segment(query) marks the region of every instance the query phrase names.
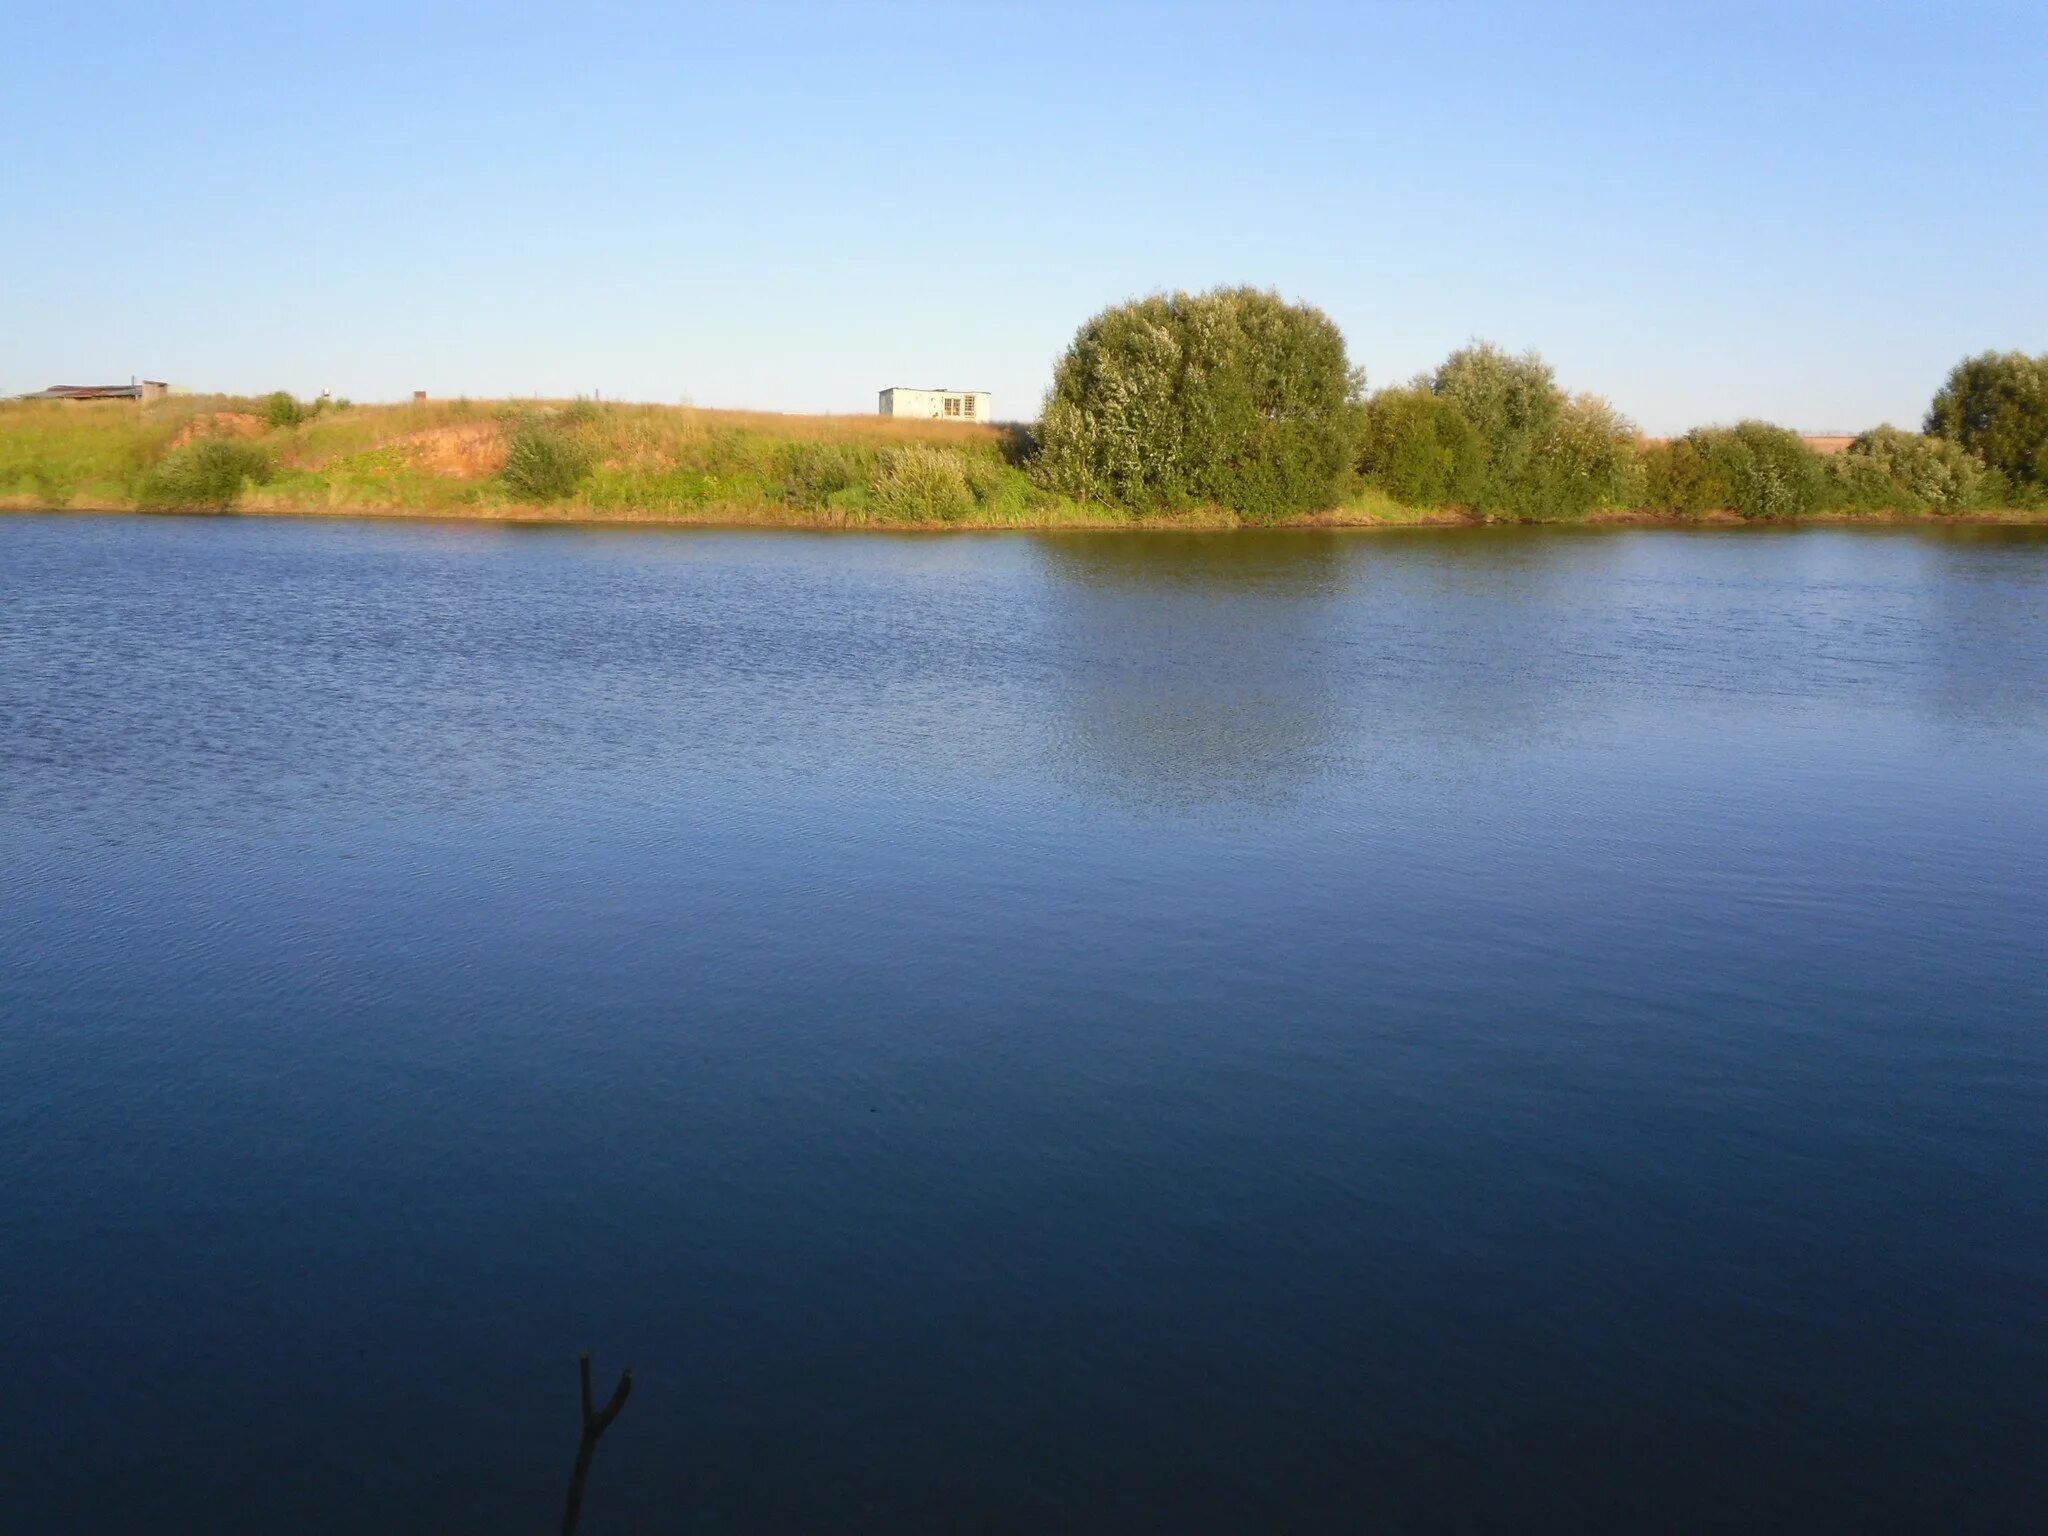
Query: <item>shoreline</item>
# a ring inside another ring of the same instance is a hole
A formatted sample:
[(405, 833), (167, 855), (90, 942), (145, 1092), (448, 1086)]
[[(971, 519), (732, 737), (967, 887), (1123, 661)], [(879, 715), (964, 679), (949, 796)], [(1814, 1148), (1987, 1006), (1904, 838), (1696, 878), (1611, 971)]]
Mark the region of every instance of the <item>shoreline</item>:
[(1647, 509), (1618, 509), (1571, 520), (1516, 520), (1440, 510), (1393, 517), (1340, 508), (1265, 524), (1249, 523), (1229, 512), (1205, 510), (1172, 517), (1130, 515), (1105, 509), (1101, 516), (902, 522), (865, 519), (793, 507), (704, 508), (687, 511), (501, 506), (474, 509), (398, 507), (365, 503), (315, 506), (264, 503), (256, 498), (232, 508), (149, 508), (133, 505), (52, 506), (22, 496), (0, 497), (0, 515), (136, 516), (141, 517), (334, 519), (536, 527), (750, 529), (893, 534), (1101, 532), (1181, 533), (1354, 532), (1419, 530), (1663, 528), (1671, 530), (1833, 528), (2048, 527), (2048, 509), (2017, 508), (1958, 512), (1823, 513), (1778, 519), (1747, 518), (1728, 510), (1693, 516)]

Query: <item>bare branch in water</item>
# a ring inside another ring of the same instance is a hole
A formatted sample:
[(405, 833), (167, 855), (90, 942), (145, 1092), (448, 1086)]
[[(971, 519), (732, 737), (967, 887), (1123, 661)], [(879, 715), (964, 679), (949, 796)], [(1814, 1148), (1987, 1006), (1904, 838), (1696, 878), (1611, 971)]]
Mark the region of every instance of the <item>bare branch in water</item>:
[(579, 1520), (592, 1455), (599, 1439), (619, 1415), (632, 1389), (632, 1374), (630, 1369), (623, 1372), (609, 1400), (600, 1411), (593, 1408), (590, 1356), (587, 1351), (579, 1355), (581, 1434), (565, 1506), (561, 1528), (562, 1536), (575, 1536)]

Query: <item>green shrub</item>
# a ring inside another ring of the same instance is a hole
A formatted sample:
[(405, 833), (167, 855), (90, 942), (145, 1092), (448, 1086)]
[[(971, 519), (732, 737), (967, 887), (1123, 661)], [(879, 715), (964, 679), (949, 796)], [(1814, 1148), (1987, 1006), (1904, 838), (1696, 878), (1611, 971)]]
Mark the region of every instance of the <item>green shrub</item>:
[(506, 462), (502, 474), (503, 483), (519, 500), (537, 504), (567, 500), (593, 465), (594, 455), (568, 424), (555, 420), (529, 418), (519, 422), (508, 437)]
[(1869, 514), (1923, 509), (1925, 504), (1912, 499), (1894, 482), (1874, 457), (1844, 453), (1824, 457), (1823, 461), (1829, 484), (1831, 498), (1836, 510), (1853, 514)]
[(1421, 384), (1379, 391), (1366, 404), (1358, 467), (1361, 476), (1396, 501), (1409, 506), (1476, 505), (1483, 489), (1487, 466), (1486, 446), (1475, 426), (1454, 401)]
[(872, 487), (871, 505), (887, 519), (907, 522), (957, 522), (975, 511), (976, 502), (961, 455), (952, 451), (915, 445), (886, 451)]
[(237, 502), (246, 484), (265, 484), (272, 475), (272, 463), (261, 451), (245, 443), (220, 439), (203, 439), (168, 454), (147, 472), (138, 489), (138, 503), (147, 507), (229, 509)]
[(1472, 501), (1482, 511), (1502, 510), (1531, 493), (1526, 471), (1540, 444), (1547, 438), (1568, 403), (1549, 366), (1534, 352), (1512, 357), (1490, 343), (1481, 342), (1452, 353), (1432, 377), (1433, 392), (1455, 404), (1476, 430), (1486, 450), (1486, 466)]
[(267, 424), (272, 428), (286, 428), (298, 425), (306, 416), (306, 412), (288, 391), (276, 391), (264, 397), (263, 408)]
[(1580, 519), (1598, 509), (1633, 505), (1642, 498), (1643, 474), (1636, 447), (1636, 426), (1599, 396), (1583, 393), (1566, 402), (1531, 449), (1511, 489), (1508, 510), (1525, 521), (1564, 521)]
[(2017, 487), (2048, 487), (2048, 353), (2035, 358), (2019, 352), (1986, 353), (1957, 364), (1932, 402), (1924, 424), (1925, 433), (1959, 443)]
[(1043, 486), (1077, 498), (1107, 500), (1139, 511), (1217, 504), (1258, 522), (1334, 505), (1356, 453), (1361, 381), (1347, 362), (1342, 334), (1320, 310), (1285, 303), (1274, 293), (1243, 288), (1156, 296), (1106, 309), (1083, 326), (1058, 364), (1041, 421), (1034, 472)]
[(870, 471), (870, 458), (856, 449), (837, 444), (797, 442), (784, 445), (777, 454), (777, 499), (792, 507), (814, 510), (827, 506), (835, 494), (865, 483)]
[(1644, 499), (1646, 506), (1693, 516), (1733, 506), (1735, 489), (1692, 435), (1673, 441), (1653, 444), (1640, 451)]
[[(1698, 485), (1724, 495), (1723, 505), (1751, 519), (1792, 517), (1824, 511), (1840, 503), (1822, 457), (1792, 431), (1759, 421), (1744, 421), (1733, 427), (1695, 428), (1683, 440), (1698, 459)], [(1677, 504), (1682, 511), (1708, 510), (1702, 506)]]
[(1860, 435), (1845, 452), (1826, 461), (1826, 467), (1846, 503), (1860, 510), (1935, 510), (1947, 512), (1982, 504), (1990, 479), (1982, 460), (1953, 440), (1902, 431), (1886, 425)]

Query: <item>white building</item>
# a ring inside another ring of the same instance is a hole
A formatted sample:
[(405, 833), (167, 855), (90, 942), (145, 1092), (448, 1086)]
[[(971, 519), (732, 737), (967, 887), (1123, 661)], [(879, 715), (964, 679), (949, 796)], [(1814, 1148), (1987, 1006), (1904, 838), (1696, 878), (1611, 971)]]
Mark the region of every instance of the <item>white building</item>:
[(993, 420), (991, 397), (986, 391), (929, 389), (891, 387), (881, 391), (879, 408), (882, 415), (926, 419), (986, 422)]

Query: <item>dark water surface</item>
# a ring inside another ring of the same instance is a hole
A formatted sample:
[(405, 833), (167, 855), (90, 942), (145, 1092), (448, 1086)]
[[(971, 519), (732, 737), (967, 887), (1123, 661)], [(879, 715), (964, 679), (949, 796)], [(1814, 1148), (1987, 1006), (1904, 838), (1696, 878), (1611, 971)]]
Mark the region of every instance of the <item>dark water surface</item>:
[(637, 1393), (598, 1455), (585, 1531), (2041, 1528), (2048, 1486), (2048, 538), (2036, 531), (891, 538), (22, 516), (0, 522), (0, 1524), (17, 1532), (545, 1531), (575, 1448), (574, 1353), (636, 1368)]

